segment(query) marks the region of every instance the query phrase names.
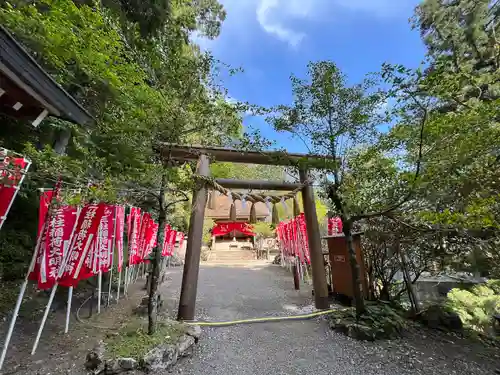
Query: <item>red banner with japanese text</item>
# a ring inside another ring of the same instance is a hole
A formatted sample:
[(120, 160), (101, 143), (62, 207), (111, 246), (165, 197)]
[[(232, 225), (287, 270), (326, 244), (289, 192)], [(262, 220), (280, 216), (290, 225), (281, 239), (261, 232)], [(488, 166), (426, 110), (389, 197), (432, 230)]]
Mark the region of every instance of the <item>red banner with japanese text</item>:
[(95, 256), (97, 251), (96, 246), (99, 227), (107, 205), (103, 203), (98, 204), (89, 204), (83, 207), (80, 213), (74, 235), (70, 245), (66, 263), (64, 268), (60, 274), (59, 283), (64, 286), (76, 286), (79, 280), (85, 279), (94, 276), (96, 271), (93, 266), (95, 263)]
[(38, 289), (48, 289), (54, 286), (64, 260), (65, 255), (68, 249), (77, 219), (78, 211), (76, 207), (68, 206), (63, 206), (54, 210), (48, 223), (48, 230), (43, 231), (40, 241), (40, 246), (34, 270), (30, 274), (29, 278), (38, 282)]
[(105, 273), (110, 271), (112, 265), (113, 247), (114, 219), (117, 206), (107, 205), (105, 207), (104, 214), (101, 219), (100, 225), (98, 230), (97, 247), (99, 252), (97, 261), (98, 265), (97, 269), (99, 269)]
[(54, 213), (55, 206), (52, 204), (57, 203), (62, 184), (60, 178), (55, 186), (54, 190), (51, 192), (51, 196), (54, 200), (50, 199), (47, 207), (43, 206), (40, 201), (40, 206), (38, 230), (37, 243), (35, 249), (35, 262), (30, 265), (30, 269), (28, 271), (28, 278), (39, 283), (41, 288), (47, 288), (39, 282), (42, 266), (45, 267), (45, 258), (47, 253), (47, 249), (50, 245), (50, 225), (52, 216)]
[(128, 243), (129, 249), (128, 253), (129, 257), (129, 265), (133, 265), (138, 264), (139, 256), (139, 239), (141, 220), (141, 208), (132, 207), (128, 219), (129, 224), (128, 233)]
[(124, 236), (125, 208), (122, 206), (117, 206), (116, 209), (115, 233), (115, 244), (117, 256), (117, 265), (118, 273), (122, 271), (124, 257), (123, 234)]

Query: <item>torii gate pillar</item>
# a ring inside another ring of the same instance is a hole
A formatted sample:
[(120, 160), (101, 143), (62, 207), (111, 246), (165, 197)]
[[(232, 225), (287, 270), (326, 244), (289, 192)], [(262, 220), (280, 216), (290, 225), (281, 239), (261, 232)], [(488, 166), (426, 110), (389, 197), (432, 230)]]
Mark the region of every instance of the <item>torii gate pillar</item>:
[(301, 169), (299, 172), (301, 183), (305, 184), (302, 193), (303, 205), (308, 237), (308, 242), (310, 254), (312, 271), (312, 275), (314, 291), (315, 307), (318, 309), (329, 309), (328, 291), (324, 260), (322, 252), (321, 239), (319, 226), (316, 209), (313, 189), (311, 184), (307, 183), (309, 175), (307, 170)]
[[(193, 195), (192, 208), (189, 227), (183, 273), (181, 291), (177, 319), (187, 321), (194, 320), (200, 262), (203, 231), (203, 225), (207, 200), (208, 192), (205, 182), (200, 182)], [(209, 165), (209, 158), (203, 154), (198, 158), (197, 174), (201, 176), (209, 176), (210, 172)]]

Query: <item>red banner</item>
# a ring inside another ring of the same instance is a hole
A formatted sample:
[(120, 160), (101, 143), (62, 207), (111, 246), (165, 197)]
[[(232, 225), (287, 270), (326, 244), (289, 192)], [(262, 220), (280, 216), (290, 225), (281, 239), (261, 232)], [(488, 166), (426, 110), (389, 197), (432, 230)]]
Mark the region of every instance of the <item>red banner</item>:
[(40, 247), (34, 270), (30, 274), (29, 278), (32, 280), (38, 280), (38, 289), (48, 289), (54, 286), (66, 253), (68, 249), (71, 238), (77, 218), (78, 212), (77, 207), (63, 206), (54, 211), (48, 225), (48, 230), (43, 232), (40, 242)]
[(106, 205), (105, 207), (104, 214), (101, 219), (99, 228), (98, 233), (98, 240), (96, 245), (98, 250), (97, 269), (98, 269), (105, 273), (109, 271), (112, 265), (113, 249), (114, 218), (115, 214), (116, 207), (111, 205)]
[(144, 259), (145, 261), (149, 261), (150, 254), (151, 254), (157, 242), (157, 240), (158, 224), (151, 220), (150, 223), (147, 234), (146, 243), (146, 247), (144, 255)]
[(51, 204), (54, 193), (53, 189), (48, 191), (44, 191), (40, 196), (39, 211), (38, 232), (38, 236), (39, 236), (45, 221), (46, 215), (49, 209), (50, 204)]
[[(37, 244), (35, 248), (35, 262), (31, 265), (28, 271), (28, 277), (30, 280), (37, 281), (39, 285), (42, 289), (46, 288), (40, 279), (41, 270), (43, 266), (46, 275), (45, 268), (46, 262), (45, 260), (50, 243), (50, 232), (51, 217), (54, 213), (53, 203), (56, 203), (50, 199), (48, 207), (40, 207), (41, 211), (39, 214), (39, 225), (37, 240)], [(57, 201), (61, 187), (61, 180), (59, 179), (51, 196), (55, 196)], [(40, 218), (42, 212), (44, 215)]]
[(122, 271), (124, 255), (123, 250), (123, 238), (124, 230), (125, 212), (125, 208), (122, 206), (117, 206), (116, 209), (115, 233), (115, 244), (117, 252), (118, 258), (117, 256), (118, 264), (117, 262), (118, 272)]
[(8, 150), (2, 149), (0, 153), (4, 158), (0, 161), (0, 228), (3, 225), (12, 204), (20, 187), (22, 180), (23, 173), (27, 173), (30, 163), (29, 161), (23, 158), (14, 158), (7, 156)]
[(307, 263), (310, 264), (310, 254), (308, 241), (308, 237), (305, 218), (304, 213), (301, 213), (298, 219), (300, 229), (302, 246), (304, 253), (305, 258)]
[(99, 225), (104, 214), (106, 206), (103, 202), (99, 204), (90, 204), (85, 206), (82, 210), (79, 216), (74, 238), (71, 243), (65, 266), (61, 273), (59, 280), (60, 284), (66, 286), (76, 286), (79, 280), (91, 277), (96, 274), (93, 266), (95, 263), (95, 246), (91, 246), (97, 243), (96, 238), (98, 234)]
[(174, 252), (175, 243), (176, 241), (177, 231), (173, 230), (171, 230), (169, 234), (168, 244), (167, 248), (168, 248), (167, 252), (167, 256), (172, 256)]
[(134, 265), (138, 263), (139, 257), (139, 239), (141, 220), (141, 212), (140, 208), (132, 207), (128, 219), (128, 231), (129, 261), (129, 265)]
[(302, 212), (300, 215), (287, 222), (280, 222), (276, 230), (277, 238), (279, 242), (280, 248), (284, 256), (297, 256), (302, 263), (306, 261), (310, 265), (310, 255), (305, 217)]
[(255, 233), (253, 232), (253, 228), (250, 224), (243, 222), (232, 222), (228, 223), (220, 223), (215, 226), (212, 230), (212, 236), (223, 236), (234, 231), (241, 233), (248, 236), (255, 236)]
[(144, 262), (146, 251), (147, 246), (149, 243), (151, 232), (152, 219), (150, 213), (143, 213), (141, 217), (140, 233), (139, 237), (139, 241), (138, 256), (137, 263), (141, 263)]
[(164, 233), (162, 251), (162, 256), (168, 256), (168, 250), (169, 252), (168, 245), (168, 240), (170, 233), (171, 229), (170, 225), (166, 224), (164, 228)]
[(328, 235), (340, 234), (343, 230), (343, 225), (341, 220), (340, 217), (334, 217), (328, 219)]

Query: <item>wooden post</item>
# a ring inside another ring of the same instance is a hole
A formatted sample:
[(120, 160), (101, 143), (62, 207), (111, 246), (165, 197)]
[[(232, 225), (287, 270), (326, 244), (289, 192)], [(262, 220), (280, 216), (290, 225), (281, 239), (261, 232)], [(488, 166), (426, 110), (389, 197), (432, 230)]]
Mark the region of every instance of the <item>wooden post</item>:
[[(317, 216), (313, 189), (311, 184), (306, 184), (302, 191), (302, 195), (304, 211), (307, 229), (308, 239), (311, 261), (313, 285), (314, 289), (315, 305), (316, 309), (325, 309), (329, 308), (328, 293), (327, 283), (324, 264), (324, 259), (322, 251), (320, 232)], [(308, 181), (308, 171), (302, 169), (299, 171), (301, 183)]]
[(299, 269), (298, 267), (299, 261), (298, 257), (295, 257), (295, 261), (292, 267), (293, 276), (294, 282), (294, 289), (296, 290), (300, 290), (300, 286)]
[[(202, 242), (204, 217), (207, 200), (207, 188), (205, 182), (199, 182), (200, 184), (193, 195), (193, 201), (188, 236), (181, 290), (177, 320), (194, 320), (200, 259)], [(200, 155), (198, 160), (197, 173), (202, 176), (209, 176), (209, 158), (205, 155)]]

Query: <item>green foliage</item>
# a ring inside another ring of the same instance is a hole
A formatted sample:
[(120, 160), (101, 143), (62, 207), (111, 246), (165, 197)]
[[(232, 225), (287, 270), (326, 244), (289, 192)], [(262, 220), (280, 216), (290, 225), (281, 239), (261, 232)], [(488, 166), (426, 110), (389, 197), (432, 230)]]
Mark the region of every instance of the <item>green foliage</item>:
[(455, 289), (451, 290), (448, 294), (446, 303), (446, 307), (456, 312), (460, 317), (465, 327), (469, 328), (478, 332), (487, 334), (491, 333), (492, 325), (492, 319), (493, 315), (500, 313), (500, 295), (497, 288), (496, 290), (491, 287), (498, 288), (499, 280), (489, 281), (489, 284), (475, 286), (469, 290)]
[(217, 163), (212, 163), (210, 167), (211, 171), (211, 175), (215, 178), (250, 180), (283, 181), (285, 176), (284, 168), (279, 166), (244, 164), (240, 164), (225, 162), (221, 162)]
[(399, 337), (407, 326), (407, 322), (400, 311), (395, 310), (388, 305), (380, 303), (368, 303), (364, 314), (358, 317), (354, 308), (340, 309), (334, 312), (329, 316), (330, 320), (330, 327), (333, 329), (357, 340), (370, 341), (389, 339), (395, 339)]
[[(21, 206), (33, 215), (33, 222), (36, 226), (37, 195), (33, 193), (37, 187), (52, 187), (59, 176), (63, 178), (65, 189), (81, 190), (79, 194), (65, 194), (67, 202), (76, 203), (89, 200), (130, 203), (156, 214), (159, 208), (159, 188), (164, 168), (155, 148), (159, 142), (194, 143), (220, 145), (242, 135), (241, 117), (238, 106), (226, 101), (227, 94), (219, 77), (221, 69), (210, 54), (203, 53), (188, 40), (192, 32), (200, 33), (212, 38), (218, 35), (225, 13), (218, 0), (147, 1), (143, 2), (114, 0), (97, 1), (45, 0), (34, 2), (11, 0), (0, 5), (0, 20), (52, 76), (94, 116), (95, 124), (82, 128), (58, 119), (48, 119), (37, 129), (20, 125), (17, 121), (2, 118), (0, 137), (3, 146), (26, 154), (34, 162), (24, 186), (0, 235), (5, 253), (12, 248), (12, 255), (1, 254), (7, 260), (32, 251), (36, 230), (26, 227), (24, 214), (17, 215)], [(191, 168), (167, 168), (172, 170), (168, 177), (167, 208), (168, 220), (179, 229), (187, 230), (188, 194), (183, 193), (192, 189)], [(18, 234), (27, 241), (17, 241)]]
[(212, 236), (211, 231), (215, 225), (215, 221), (211, 220), (208, 220), (205, 218), (203, 226), (203, 235), (202, 239), (204, 244), (208, 246), (211, 242)]
[(275, 236), (275, 232), (271, 224), (264, 222), (258, 222), (254, 224), (252, 224), (254, 233), (258, 236), (264, 238), (270, 238)]

